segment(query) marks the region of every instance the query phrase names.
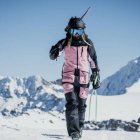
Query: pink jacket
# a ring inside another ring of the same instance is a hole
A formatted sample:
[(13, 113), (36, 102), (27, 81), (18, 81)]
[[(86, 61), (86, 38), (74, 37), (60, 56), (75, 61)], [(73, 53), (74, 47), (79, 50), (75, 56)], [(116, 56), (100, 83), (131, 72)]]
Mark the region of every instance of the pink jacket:
[(56, 59), (56, 55), (55, 57), (51, 52), (59, 50), (60, 51), (64, 51), (64, 62), (62, 70), (62, 81), (64, 90), (64, 94), (65, 93), (73, 92), (74, 88), (75, 74), (75, 69), (79, 69), (80, 71), (79, 81), (80, 87), (80, 92), (79, 96), (82, 98), (87, 98), (88, 93), (88, 89), (86, 86), (86, 88), (80, 85), (88, 85), (89, 81), (89, 64), (91, 69), (96, 68), (98, 68), (97, 61), (96, 53), (93, 45), (91, 41), (89, 40), (88, 40), (89, 42), (88, 43), (92, 45), (87, 45), (84, 41), (80, 40), (76, 41), (73, 40), (70, 47), (67, 46), (67, 42), (65, 39), (61, 39), (55, 46), (52, 46), (50, 53), (50, 57), (52, 60)]
[(89, 46), (81, 46), (75, 47), (77, 46), (73, 46), (67, 47), (67, 45), (64, 49), (64, 55), (65, 55), (63, 68), (63, 72), (67, 72), (74, 71), (76, 67), (77, 68), (78, 68), (82, 71), (89, 72), (89, 63), (90, 65), (91, 68), (95, 68), (95, 64), (93, 60), (91, 59), (87, 50), (88, 47), (91, 47)]

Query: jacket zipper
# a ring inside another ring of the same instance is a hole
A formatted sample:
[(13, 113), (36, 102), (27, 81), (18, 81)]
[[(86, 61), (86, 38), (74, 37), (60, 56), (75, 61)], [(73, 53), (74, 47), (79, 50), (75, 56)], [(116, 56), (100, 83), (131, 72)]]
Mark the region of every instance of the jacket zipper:
[(83, 46), (81, 52), (81, 56), (82, 58), (83, 50)]

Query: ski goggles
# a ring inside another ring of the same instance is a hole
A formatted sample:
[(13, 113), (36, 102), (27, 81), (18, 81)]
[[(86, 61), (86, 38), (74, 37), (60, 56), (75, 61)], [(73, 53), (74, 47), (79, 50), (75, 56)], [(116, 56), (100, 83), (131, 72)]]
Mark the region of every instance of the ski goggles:
[(80, 28), (78, 29), (70, 29), (70, 34), (74, 35), (79, 34), (77, 35), (82, 35), (84, 33), (84, 29)]

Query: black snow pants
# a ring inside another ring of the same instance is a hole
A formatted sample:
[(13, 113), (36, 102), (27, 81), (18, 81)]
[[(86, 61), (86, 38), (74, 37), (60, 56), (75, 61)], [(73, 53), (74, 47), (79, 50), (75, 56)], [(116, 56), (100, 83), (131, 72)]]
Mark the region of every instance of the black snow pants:
[(74, 132), (80, 133), (80, 129), (83, 127), (85, 118), (86, 104), (86, 99), (83, 99), (79, 97), (79, 88), (75, 88), (74, 91), (75, 92), (70, 92), (65, 94), (66, 102), (66, 110), (65, 114), (66, 116), (67, 128), (69, 136), (72, 136), (70, 135)]

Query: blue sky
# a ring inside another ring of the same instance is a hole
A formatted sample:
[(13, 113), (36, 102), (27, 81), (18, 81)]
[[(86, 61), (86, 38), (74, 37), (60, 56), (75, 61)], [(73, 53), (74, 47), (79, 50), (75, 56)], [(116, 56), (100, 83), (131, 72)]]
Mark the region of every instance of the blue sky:
[(64, 29), (66, 26), (71, 16), (76, 16), (80, 17), (90, 5), (91, 8), (86, 16), (84, 20), (87, 26), (86, 30), (85, 30), (89, 37), (94, 43), (97, 52), (98, 58), (99, 66), (101, 70), (101, 79), (103, 79), (119, 70), (122, 66), (126, 65), (129, 61), (140, 56), (140, 1), (138, 0), (70, 0), (72, 1), (64, 0), (0, 0), (0, 75), (3, 76), (26, 77), (33, 75), (39, 75), (43, 77), (48, 80), (55, 80), (61, 77), (61, 73), (63, 61), (63, 56), (56, 61), (50, 60), (48, 54), (51, 47), (53, 45), (58, 41), (63, 38), (65, 38), (65, 33)]

